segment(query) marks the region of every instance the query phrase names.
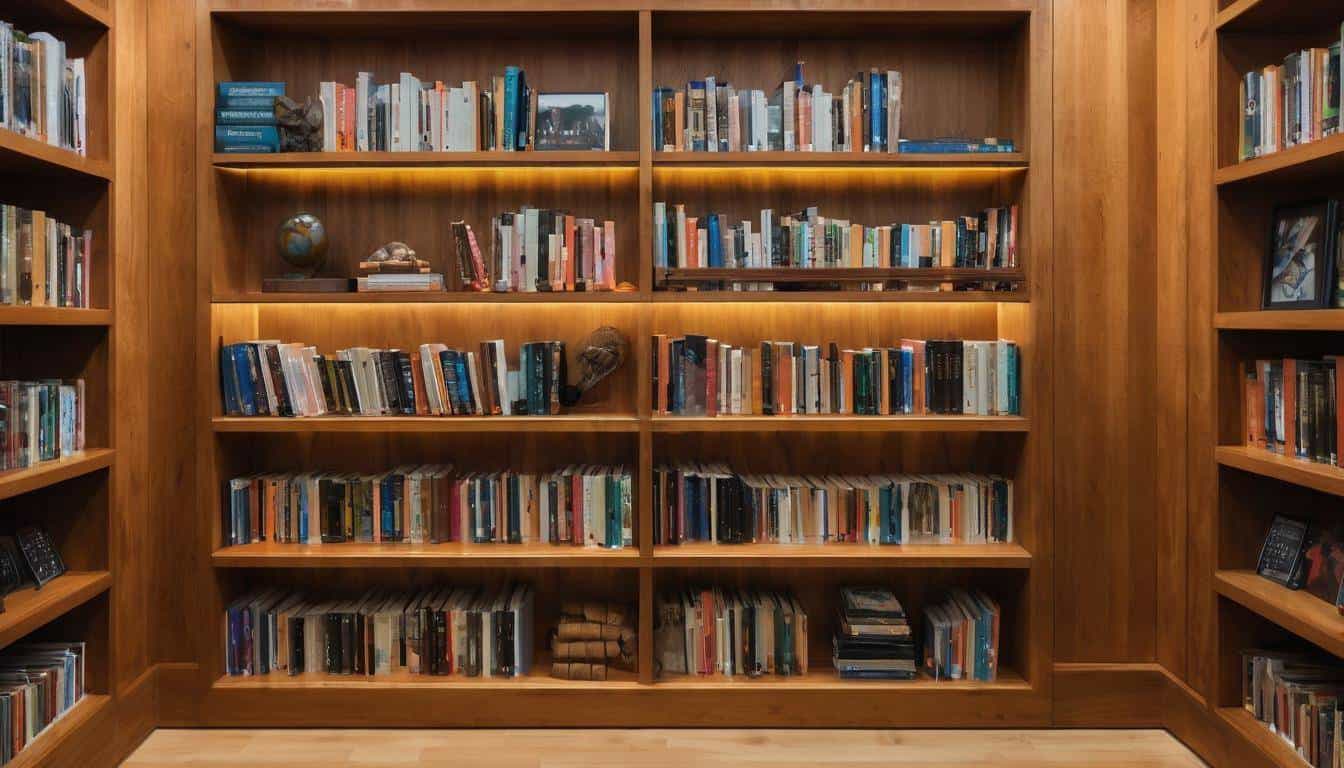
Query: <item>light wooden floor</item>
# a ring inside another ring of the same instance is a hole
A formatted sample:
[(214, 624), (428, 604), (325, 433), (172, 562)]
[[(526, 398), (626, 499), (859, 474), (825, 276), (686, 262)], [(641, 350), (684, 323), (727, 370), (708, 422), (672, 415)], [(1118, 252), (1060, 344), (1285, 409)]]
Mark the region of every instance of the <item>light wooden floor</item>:
[(160, 766), (246, 766), (250, 768), (374, 768), (417, 765), (528, 768), (589, 768), (596, 766), (662, 768), (751, 766), (757, 768), (911, 766), (1033, 768), (1086, 765), (1090, 768), (1200, 768), (1205, 764), (1164, 730), (962, 731), (706, 730), (158, 730), (124, 764), (124, 768), (154, 768)]

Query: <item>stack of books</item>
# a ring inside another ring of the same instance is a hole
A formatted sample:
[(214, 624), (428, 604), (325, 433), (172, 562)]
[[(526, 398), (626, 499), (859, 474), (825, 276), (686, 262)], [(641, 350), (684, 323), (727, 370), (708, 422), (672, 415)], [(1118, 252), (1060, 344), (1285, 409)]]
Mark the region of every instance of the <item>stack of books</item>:
[(226, 609), (224, 629), (227, 674), (231, 676), (320, 673), (377, 677), (398, 674), (481, 677), (520, 677), (530, 674), (534, 645), (533, 622), (534, 592), (529, 585), (511, 585), (499, 589), (430, 587), (409, 593), (375, 588), (353, 599), (335, 599), (274, 588), (240, 598)]
[(20, 644), (7, 648), (0, 656), (0, 764), (6, 764), (18, 755), (49, 726), (83, 698), (86, 688), (86, 648), (84, 643), (41, 642)]
[(957, 414), (1002, 416), (1020, 414), (1020, 353), (1012, 341), (901, 340), (899, 347), (842, 348), (834, 342), (824, 346), (784, 341), (762, 341), (757, 349), (736, 347), (702, 335), (689, 334), (675, 338), (656, 333), (652, 342), (652, 398), (656, 414), (689, 416), (838, 414), (843, 415)]
[(689, 588), (662, 596), (658, 601), (655, 634), (655, 658), (661, 674), (745, 676), (756, 677), (768, 675), (790, 676), (808, 674), (807, 616), (800, 602), (789, 593), (755, 590), (738, 590), (726, 586), (699, 589)]
[(1327, 47), (1304, 49), (1287, 55), (1281, 64), (1272, 64), (1245, 74), (1239, 87), (1239, 94), (1242, 119), (1239, 125), (1238, 159), (1242, 161), (1263, 156), (1331, 136), (1340, 130), (1340, 108), (1344, 93), (1344, 85), (1341, 81), (1341, 40), (1336, 40)]
[(355, 347), (338, 351), (334, 356), (319, 354), (314, 346), (265, 339), (221, 346), (219, 359), (224, 413), (229, 416), (320, 416), (325, 415), (404, 416), (558, 415), (561, 392), (567, 381), (566, 346), (561, 340), (523, 343), (517, 370), (509, 367), (503, 339), (481, 342), (479, 352), (454, 349), (442, 344), (421, 344), (417, 351)]
[(87, 155), (86, 75), (84, 58), (67, 58), (65, 42), (46, 32), (25, 33), (0, 20), (0, 127), (83, 155)]
[(840, 678), (864, 679), (913, 680), (916, 674), (916, 655), (913, 636), (902, 605), (891, 591), (880, 588), (843, 588), (841, 592), (841, 603), (834, 643), (833, 665)]
[(70, 456), (85, 449), (85, 384), (83, 378), (71, 381), (52, 380), (30, 381), (0, 381), (0, 411), (5, 417), (0, 429), (0, 470), (18, 469)]
[(221, 82), (217, 84), (215, 122), (215, 151), (221, 153), (278, 153), (280, 146), (279, 132), (275, 112), (276, 98), (285, 96), (286, 84), (282, 82)]
[(614, 221), (577, 217), (565, 211), (522, 206), (518, 212), (506, 212), (492, 218), (490, 224), (490, 257), (488, 263), (483, 259), (479, 243), (471, 226), (455, 221), (453, 228), (461, 285), (472, 290), (517, 291), (610, 291), (616, 288), (617, 241)]
[(945, 602), (927, 607), (925, 613), (924, 669), (927, 675), (935, 679), (968, 680), (992, 682), (997, 678), (998, 656), (1000, 629), (1000, 609), (997, 603), (979, 590), (969, 591), (960, 588), (951, 590)]
[(60, 222), (40, 211), (26, 209), (12, 205), (0, 205), (0, 304), (86, 308), (90, 301), (90, 270), (93, 235), (91, 230), (80, 230)]
[(1002, 477), (964, 474), (948, 475), (827, 476), (739, 475), (723, 465), (685, 465), (655, 468), (653, 478), (654, 544), (677, 545), (685, 542), (814, 544), (839, 542), (893, 545), (913, 544), (1000, 543), (1013, 541), (1013, 481)]
[(1313, 768), (1333, 768), (1344, 753), (1344, 672), (1337, 659), (1328, 660), (1305, 654), (1258, 650), (1243, 651), (1243, 707), (1287, 743)]

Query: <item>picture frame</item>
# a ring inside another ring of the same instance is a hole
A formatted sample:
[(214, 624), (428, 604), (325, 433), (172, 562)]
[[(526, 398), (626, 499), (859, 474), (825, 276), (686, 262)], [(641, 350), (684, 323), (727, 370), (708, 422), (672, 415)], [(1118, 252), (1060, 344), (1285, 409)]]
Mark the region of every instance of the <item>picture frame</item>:
[(1268, 241), (1263, 267), (1262, 310), (1317, 309), (1332, 307), (1335, 288), (1335, 257), (1338, 232), (1338, 200), (1320, 199), (1311, 201), (1275, 206), (1271, 220)]
[(537, 151), (605, 151), (610, 149), (610, 118), (608, 93), (539, 93), (537, 97), (535, 145)]

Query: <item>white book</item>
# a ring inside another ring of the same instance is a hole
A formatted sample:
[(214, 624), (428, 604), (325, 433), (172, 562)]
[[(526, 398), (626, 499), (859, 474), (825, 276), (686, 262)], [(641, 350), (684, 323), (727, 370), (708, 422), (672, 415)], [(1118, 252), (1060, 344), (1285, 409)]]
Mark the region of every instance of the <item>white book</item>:
[(62, 96), (64, 92), (65, 50), (64, 43), (49, 33), (37, 32), (30, 35), (32, 40), (43, 44), (44, 70), (41, 75), (45, 92), (44, 110), (47, 130), (46, 142), (50, 145), (61, 146), (64, 123), (62, 119)]
[(535, 208), (527, 208), (524, 212), (524, 243), (523, 254), (525, 262), (524, 278), (520, 290), (531, 292), (537, 290), (538, 264), (541, 254), (539, 231), (539, 210)]
[(308, 388), (308, 396), (313, 407), (315, 415), (323, 415), (327, 414), (320, 374), (317, 368), (316, 358), (317, 352), (315, 347), (310, 346), (302, 348), (305, 378), (305, 384)]
[(500, 404), (501, 410), (501, 415), (507, 416), (512, 415), (512, 400), (510, 396), (508, 382), (508, 368), (505, 345), (503, 340), (498, 339), (490, 342), (495, 348), (497, 365), (492, 373), (496, 378), (496, 384), (502, 400)]
[(0, 21), (0, 128), (15, 129), (10, 123), (13, 95), (11, 91), (11, 85), (12, 78), (10, 73), (13, 57), (12, 51), (13, 39), (13, 28), (9, 23)]
[(796, 103), (795, 84), (791, 81), (785, 81), (782, 85), (782, 131), (784, 151), (793, 151), (797, 150), (795, 128), (796, 124)]
[(772, 267), (773, 233), (773, 209), (762, 209), (761, 214), (760, 236), (761, 244), (761, 259), (758, 267)]
[(397, 125), (399, 133), (396, 151), (415, 151), (418, 147), (418, 138), (419, 134), (418, 125), (420, 81), (409, 73), (401, 72), (399, 80), (399, 108)]
[(717, 128), (716, 84), (715, 77), (705, 77), (706, 103), (705, 115), (706, 125), (706, 146), (709, 152), (717, 152), (719, 148)]
[(842, 90), (841, 101), (841, 110), (842, 118), (845, 122), (843, 123), (846, 129), (844, 142), (839, 146), (835, 147), (837, 151), (853, 151), (851, 129), (852, 123), (850, 120), (852, 113), (851, 94), (852, 88), (846, 87)]
[(1010, 403), (1008, 367), (1011, 357), (1010, 351), (1011, 343), (1004, 340), (1000, 340), (995, 343), (996, 373), (996, 383), (995, 400), (993, 410), (993, 415), (1007, 415)]
[(447, 101), (448, 106), (446, 151), (460, 152), (465, 151), (470, 151), (470, 133), (469, 116), (471, 111), (463, 87), (449, 88)]
[(466, 138), (464, 143), (465, 151), (479, 151), (479, 116), (476, 106), (478, 102), (476, 81), (465, 81), (462, 88), (465, 107), (464, 131)]
[(813, 151), (828, 152), (832, 150), (830, 136), (831, 122), (830, 115), (831, 94), (824, 91), (820, 85), (814, 85), (812, 93), (812, 125)]
[(979, 400), (979, 371), (977, 365), (976, 351), (977, 343), (972, 341), (964, 341), (962, 354), (963, 362), (962, 374), (963, 384), (962, 413), (967, 414), (975, 414)]
[(738, 268), (753, 266), (751, 256), (752, 231), (750, 220), (745, 220), (741, 224), (743, 233), (744, 253), (742, 262), (736, 263), (733, 265)]
[(666, 208), (666, 202), (655, 202), (653, 215), (655, 239), (653, 244), (656, 266), (662, 268), (667, 267)]
[(687, 265), (686, 218), (684, 206), (679, 204), (675, 207), (676, 217), (675, 223), (677, 230), (675, 234), (676, 250), (676, 268), (685, 268)]
[(73, 74), (72, 78), (74, 91), (74, 131), (75, 151), (82, 156), (87, 156), (87, 84), (85, 64), (85, 59), (81, 57), (71, 60), (70, 64)]
[(328, 152), (335, 151), (337, 128), (335, 96), (335, 82), (329, 81), (320, 82), (319, 98), (321, 103), (323, 118), (323, 151)]
[(440, 152), (445, 150), (447, 131), (447, 117), (443, 92), (438, 90), (432, 90), (426, 93), (429, 100), (428, 110), (429, 118), (429, 141), (430, 151)]
[(768, 151), (768, 105), (766, 96), (763, 90), (758, 90), (751, 91), (752, 99), (751, 103), (752, 113), (752, 118), (751, 122), (753, 135), (752, 140), (753, 148), (758, 151)]
[(369, 101), (371, 97), (372, 74), (368, 72), (359, 72), (356, 79), (356, 112), (355, 116), (356, 134), (356, 150), (361, 152), (370, 150), (368, 115), (369, 111)]
[(497, 230), (496, 234), (498, 247), (498, 256), (499, 262), (496, 266), (496, 290), (510, 291), (513, 286), (512, 274), (513, 248), (514, 238), (513, 234), (514, 224), (496, 224)]

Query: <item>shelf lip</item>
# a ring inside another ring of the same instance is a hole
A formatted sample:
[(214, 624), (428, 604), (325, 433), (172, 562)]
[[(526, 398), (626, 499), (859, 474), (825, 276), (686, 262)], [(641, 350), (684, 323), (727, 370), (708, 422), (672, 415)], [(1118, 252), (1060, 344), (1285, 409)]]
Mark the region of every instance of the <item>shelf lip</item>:
[(766, 544), (735, 545), (692, 543), (688, 544), (655, 546), (653, 553), (654, 567), (694, 567), (715, 565), (737, 567), (856, 567), (923, 568), (957, 567), (966, 568), (1030, 569), (1033, 556), (1018, 544), (879, 545), (835, 543), (818, 545)]
[(1344, 134), (1338, 134), (1311, 143), (1300, 145), (1265, 156), (1244, 161), (1218, 168), (1214, 175), (1215, 184), (1221, 188), (1251, 181), (1290, 181), (1297, 178), (1328, 174), (1333, 166), (1344, 166)]
[(0, 128), (0, 169), (20, 171), (30, 173), (110, 181), (113, 175), (111, 165), (105, 160), (82, 156), (72, 151), (50, 145), (45, 142)]
[(963, 415), (893, 416), (800, 415), (796, 416), (730, 416), (708, 417), (682, 416), (653, 416), (652, 421), (653, 432), (670, 433), (726, 432), (814, 432), (833, 431), (856, 432), (1026, 432), (1030, 430), (1030, 419), (1020, 416), (969, 416)]
[(1030, 303), (1030, 295), (1025, 291), (911, 291), (897, 290), (875, 291), (733, 291), (727, 290), (677, 291), (655, 290), (651, 295), (653, 303), (827, 303), (834, 302), (873, 303)]
[(874, 267), (824, 268), (793, 267), (777, 268), (677, 268), (655, 267), (655, 282), (691, 283), (706, 281), (750, 282), (832, 282), (849, 281), (861, 283), (892, 280), (940, 282), (1022, 282), (1027, 278), (1023, 269), (913, 268)]
[(25, 749), (15, 755), (5, 768), (25, 768), (44, 764), (47, 759), (60, 750), (70, 736), (78, 731), (110, 704), (112, 698), (106, 694), (92, 694), (86, 693), (81, 699), (37, 736)]
[(1217, 715), (1236, 732), (1257, 748), (1276, 765), (1285, 766), (1306, 766), (1307, 764), (1295, 750), (1278, 735), (1270, 731), (1267, 725), (1257, 720), (1254, 715), (1241, 706), (1230, 706), (1217, 708)]
[(824, 669), (810, 669), (808, 674), (800, 676), (766, 676), (758, 678), (739, 677), (677, 675), (654, 681), (650, 686), (655, 689), (686, 691), (745, 692), (766, 690), (771, 691), (863, 691), (900, 692), (931, 695), (937, 693), (991, 693), (1026, 692), (1031, 690), (1030, 684), (1013, 670), (1000, 670), (997, 681), (991, 682), (956, 680), (935, 681), (921, 675), (913, 681), (857, 680), (839, 678), (828, 664)]
[(37, 629), (105, 592), (111, 587), (112, 577), (109, 571), (70, 571), (43, 585), (41, 589), (25, 588), (5, 596), (5, 612), (0, 615), (0, 648), (7, 647)]
[(432, 291), (428, 292), (370, 292), (314, 293), (281, 292), (217, 293), (212, 298), (212, 303), (219, 304), (417, 304), (479, 304), (616, 303), (638, 303), (647, 301), (646, 295), (638, 291), (546, 292), (505, 292)]
[(1215, 313), (1214, 328), (1225, 330), (1311, 331), (1344, 331), (1344, 309), (1315, 309), (1313, 310), (1269, 310)]
[(1267, 450), (1245, 446), (1223, 445), (1215, 449), (1216, 461), (1223, 466), (1301, 486), (1336, 496), (1344, 496), (1344, 468), (1292, 458), (1285, 457)]
[(457, 692), (488, 690), (531, 691), (574, 691), (647, 690), (649, 686), (636, 681), (633, 673), (623, 673), (621, 679), (602, 681), (559, 680), (545, 675), (551, 663), (534, 660), (532, 673), (525, 677), (509, 678), (414, 675), (407, 673), (383, 676), (364, 676), (306, 673), (292, 677), (282, 673), (232, 677), (224, 674), (212, 683), (212, 689), (242, 691), (250, 690), (285, 691), (380, 691), (411, 690)]
[(70, 457), (41, 463), (25, 468), (0, 472), (0, 500), (7, 499), (49, 486), (112, 466), (115, 453), (114, 449), (89, 449)]
[(1215, 573), (1215, 591), (1286, 630), (1307, 640), (1336, 656), (1344, 657), (1344, 618), (1334, 606), (1304, 590), (1291, 590), (1267, 579), (1250, 570), (1220, 570)]
[(512, 152), (490, 151), (486, 152), (323, 152), (301, 153), (213, 153), (211, 162), (216, 169), (284, 169), (433, 168), (449, 169), (493, 167), (593, 167), (638, 168), (639, 153), (635, 151), (537, 151)]
[(1027, 169), (1029, 165), (1027, 153), (901, 153), (771, 151), (757, 152), (674, 152), (653, 152), (653, 168), (742, 168), (762, 166), (783, 168), (796, 167), (851, 167), (901, 169), (954, 168)]
[(212, 417), (212, 429), (218, 433), (255, 433), (288, 432), (307, 433), (402, 432), (457, 432), (468, 433), (503, 432), (638, 432), (640, 421), (635, 415), (583, 414), (568, 414), (555, 416), (520, 417), (500, 416), (445, 416), (386, 417), (380, 416), (263, 417)]
[(372, 543), (362, 542), (311, 545), (262, 542), (216, 549), (212, 554), (212, 563), (219, 568), (461, 568), (484, 567), (573, 568), (638, 567), (640, 559), (638, 548), (612, 549), (556, 544), (487, 544), (471, 545), (458, 542), (439, 544)]
[(113, 322), (113, 310), (106, 309), (5, 305), (0, 305), (0, 325), (11, 326), (111, 326)]

